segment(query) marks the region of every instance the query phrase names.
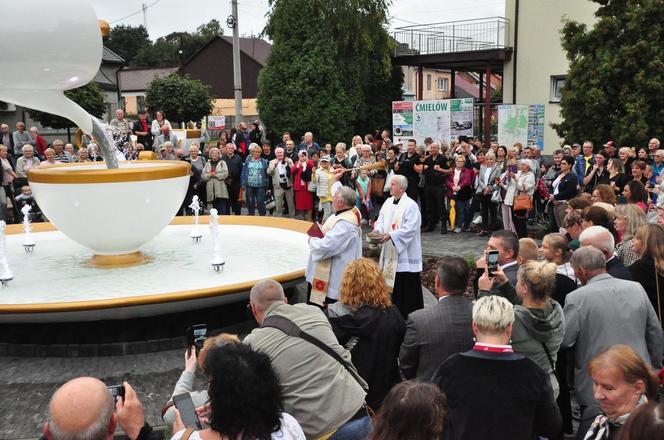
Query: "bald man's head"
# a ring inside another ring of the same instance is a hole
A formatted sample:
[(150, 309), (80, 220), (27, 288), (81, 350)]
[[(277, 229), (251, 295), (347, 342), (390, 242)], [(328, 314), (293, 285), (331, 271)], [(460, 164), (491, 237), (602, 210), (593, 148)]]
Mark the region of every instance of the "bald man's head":
[(258, 311), (263, 312), (274, 302), (285, 302), (286, 298), (281, 284), (271, 279), (267, 279), (258, 282), (251, 290), (250, 297), (250, 301), (255, 306)]
[(49, 417), (45, 430), (48, 440), (71, 439), (101, 440), (112, 438), (115, 431), (116, 419), (114, 415), (114, 402), (104, 383), (95, 378), (87, 377), (82, 377), (71, 380), (60, 387), (52, 396), (49, 407)]

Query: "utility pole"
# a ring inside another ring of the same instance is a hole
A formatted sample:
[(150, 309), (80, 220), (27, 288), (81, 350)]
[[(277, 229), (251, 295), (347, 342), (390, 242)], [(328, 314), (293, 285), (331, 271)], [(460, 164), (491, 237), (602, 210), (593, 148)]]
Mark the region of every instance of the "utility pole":
[(227, 25), (233, 29), (233, 62), (234, 84), (235, 110), (235, 120), (236, 126), (242, 119), (242, 94), (241, 71), (241, 65), (239, 35), (238, 6), (237, 0), (232, 0), (232, 15), (227, 18)]
[(142, 5), (142, 6), (144, 26), (147, 31), (147, 6), (144, 2)]

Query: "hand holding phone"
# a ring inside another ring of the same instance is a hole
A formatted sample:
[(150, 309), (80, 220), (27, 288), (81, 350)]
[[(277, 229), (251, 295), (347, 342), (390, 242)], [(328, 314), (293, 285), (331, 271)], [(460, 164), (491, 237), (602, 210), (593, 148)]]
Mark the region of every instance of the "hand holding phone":
[(490, 277), (494, 276), (494, 272), (498, 267), (499, 250), (489, 250), (487, 253), (487, 266), (488, 276)]
[(194, 346), (196, 350), (197, 355), (203, 347), (205, 341), (207, 337), (207, 324), (195, 324), (187, 329), (187, 339), (188, 347)]
[(181, 419), (185, 427), (191, 427), (200, 430), (202, 426), (199, 419), (190, 394), (188, 392), (180, 394), (173, 397), (173, 401), (180, 414)]

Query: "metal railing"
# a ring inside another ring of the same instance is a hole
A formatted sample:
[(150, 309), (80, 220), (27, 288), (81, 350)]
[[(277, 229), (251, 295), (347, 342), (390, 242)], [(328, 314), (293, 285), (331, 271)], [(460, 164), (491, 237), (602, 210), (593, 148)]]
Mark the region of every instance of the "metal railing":
[(508, 47), (509, 41), (509, 20), (502, 17), (490, 17), (492, 18), (475, 19), (459, 21), (402, 27), (395, 29), (394, 34), (395, 44), (394, 56), (426, 55), (495, 49), (504, 49)]

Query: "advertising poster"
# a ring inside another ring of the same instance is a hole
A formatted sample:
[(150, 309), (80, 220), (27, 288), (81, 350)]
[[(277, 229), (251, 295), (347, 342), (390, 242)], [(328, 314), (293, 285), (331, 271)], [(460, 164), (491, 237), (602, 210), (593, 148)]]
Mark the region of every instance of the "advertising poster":
[(224, 130), (225, 128), (225, 116), (223, 115), (216, 115), (214, 116), (208, 116), (207, 119), (207, 129), (210, 130)]
[(528, 136), (527, 145), (537, 145), (541, 151), (544, 147), (544, 104), (529, 105), (528, 122)]
[(413, 109), (414, 101), (400, 101), (398, 102), (393, 102), (392, 106), (393, 120), (393, 132), (394, 142), (406, 142), (406, 140), (413, 137)]
[(451, 107), (451, 134), (452, 138), (456, 138), (461, 135), (472, 137), (473, 133), (474, 105), (474, 100), (470, 98), (468, 99), (455, 99), (451, 100), (450, 109)]
[(500, 145), (510, 146), (518, 142), (525, 146), (537, 146), (541, 151), (544, 147), (544, 105), (538, 104), (533, 105), (500, 105), (498, 108), (498, 141)]

